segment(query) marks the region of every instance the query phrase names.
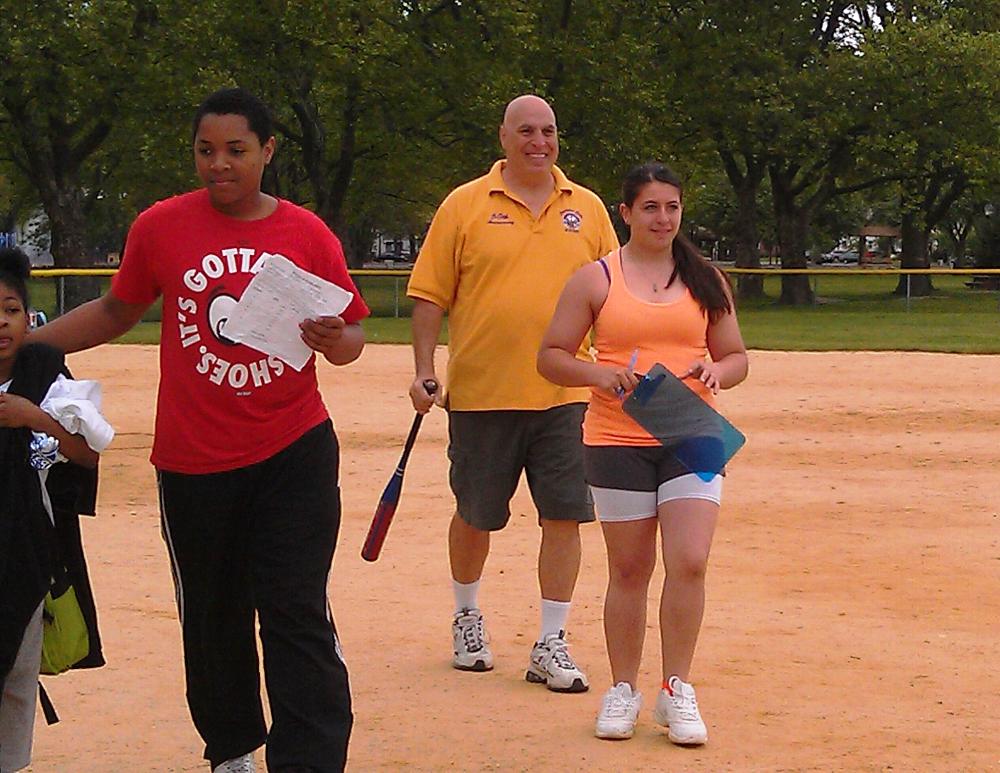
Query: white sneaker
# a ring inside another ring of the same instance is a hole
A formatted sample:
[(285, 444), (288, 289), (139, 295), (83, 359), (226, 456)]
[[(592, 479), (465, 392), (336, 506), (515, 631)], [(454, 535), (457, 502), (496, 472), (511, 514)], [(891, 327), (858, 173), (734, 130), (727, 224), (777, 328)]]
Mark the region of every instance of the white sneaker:
[(478, 608), (460, 610), (455, 616), (452, 623), (454, 655), (453, 664), (455, 669), (471, 671), (487, 671), (493, 669), (493, 657), (488, 645), (488, 637), (485, 630), (482, 614)]
[(608, 690), (603, 699), (601, 710), (597, 718), (595, 732), (596, 737), (604, 739), (627, 739), (632, 737), (642, 701), (641, 693), (634, 692), (629, 684), (625, 682), (620, 682)]
[(669, 728), (668, 737), (673, 743), (681, 745), (701, 745), (707, 742), (707, 729), (700, 715), (694, 689), (691, 684), (683, 682), (675, 675), (668, 680), (668, 688), (660, 690), (654, 713), (655, 722)]
[(256, 767), (253, 753), (248, 753), (239, 757), (228, 760), (215, 767), (212, 773), (256, 773)]
[(531, 652), (529, 666), (525, 676), (526, 680), (533, 683), (544, 683), (552, 691), (574, 693), (588, 691), (589, 683), (585, 674), (577, 666), (568, 652), (568, 647), (564, 637), (564, 631), (557, 634), (548, 634), (542, 642), (537, 642)]

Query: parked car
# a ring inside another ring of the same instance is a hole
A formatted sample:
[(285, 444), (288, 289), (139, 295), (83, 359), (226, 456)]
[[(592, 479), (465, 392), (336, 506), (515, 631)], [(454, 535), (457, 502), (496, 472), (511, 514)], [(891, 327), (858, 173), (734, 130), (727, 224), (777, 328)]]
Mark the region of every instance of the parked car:
[(826, 263), (855, 264), (859, 263), (859, 256), (857, 252), (852, 250), (836, 249), (830, 252), (824, 253), (821, 257), (821, 262)]

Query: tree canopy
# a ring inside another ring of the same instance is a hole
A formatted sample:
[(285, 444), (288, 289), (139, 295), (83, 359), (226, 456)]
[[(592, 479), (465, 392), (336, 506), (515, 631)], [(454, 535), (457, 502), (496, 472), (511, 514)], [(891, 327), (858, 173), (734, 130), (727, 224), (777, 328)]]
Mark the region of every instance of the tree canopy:
[[(367, 256), (375, 233), (420, 234), (448, 189), (481, 173), (498, 154), (497, 130), (505, 103), (518, 93), (539, 93), (557, 109), (565, 170), (614, 205), (621, 176), (630, 165), (655, 157), (674, 165), (688, 179), (686, 226), (723, 238), (739, 266), (758, 266), (761, 241), (777, 242), (784, 267), (806, 266), (807, 250), (875, 208), (904, 231), (904, 266), (925, 266), (934, 233), (956, 233), (963, 246), (985, 222), (959, 211), (971, 201), (982, 211), (1000, 184), (1000, 0), (923, 0), (871, 3), (722, 0), (496, 0), (490, 3), (466, 0), (209, 0), (194, 5), (175, 0), (0, 0), (0, 224), (42, 209), (48, 218), (57, 266), (83, 265), (120, 244), (131, 218), (150, 203), (193, 186), (189, 120), (199, 100), (217, 88), (237, 84), (260, 94), (275, 112), (279, 150), (264, 182), (270, 191), (312, 208), (340, 235), (355, 266)], [(796, 304), (813, 300), (802, 277), (786, 277), (781, 300)], [(760, 291), (749, 279), (740, 291)]]

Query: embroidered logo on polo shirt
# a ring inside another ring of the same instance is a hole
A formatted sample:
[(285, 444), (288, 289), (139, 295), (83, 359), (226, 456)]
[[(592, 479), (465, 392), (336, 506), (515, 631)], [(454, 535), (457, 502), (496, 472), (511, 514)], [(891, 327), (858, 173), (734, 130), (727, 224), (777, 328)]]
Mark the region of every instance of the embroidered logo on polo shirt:
[(569, 232), (579, 232), (582, 222), (582, 214), (578, 211), (570, 209), (560, 211), (564, 227), (565, 230)]
[(489, 217), (488, 224), (514, 225), (514, 222), (509, 214), (502, 212), (495, 212)]

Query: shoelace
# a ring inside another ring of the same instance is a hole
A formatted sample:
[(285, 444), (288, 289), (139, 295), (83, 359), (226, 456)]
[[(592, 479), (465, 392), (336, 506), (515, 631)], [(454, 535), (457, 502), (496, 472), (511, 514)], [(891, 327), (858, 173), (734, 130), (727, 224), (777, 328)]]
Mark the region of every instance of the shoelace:
[(604, 713), (607, 717), (616, 719), (620, 718), (624, 718), (628, 716), (630, 705), (629, 701), (617, 694), (611, 694), (605, 698)]
[(679, 695), (671, 695), (670, 701), (683, 720), (688, 721), (696, 722), (701, 718), (698, 710), (696, 698)]
[(460, 622), (460, 626), (461, 632), (467, 651), (472, 652), (477, 652), (484, 648), (485, 633), (482, 618), (481, 616), (469, 622)]
[(577, 670), (575, 663), (569, 654), (567, 646), (564, 640), (556, 639), (551, 642), (549, 646), (551, 655), (551, 661), (555, 663), (557, 667), (568, 670)]

